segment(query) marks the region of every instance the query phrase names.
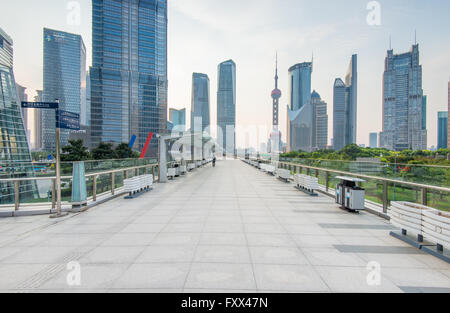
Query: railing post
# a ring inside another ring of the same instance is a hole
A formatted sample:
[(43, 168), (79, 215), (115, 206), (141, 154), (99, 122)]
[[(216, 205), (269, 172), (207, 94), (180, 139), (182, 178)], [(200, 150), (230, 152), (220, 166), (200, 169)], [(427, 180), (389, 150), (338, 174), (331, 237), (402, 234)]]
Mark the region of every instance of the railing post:
[(326, 192), (330, 191), (329, 190), (329, 173), (330, 172), (326, 171), (325, 179), (326, 183)]
[(18, 211), (20, 206), (20, 186), (19, 181), (14, 181), (14, 189), (15, 207), (15, 211)]
[(127, 170), (125, 171), (124, 172), (124, 178), (127, 179), (129, 178), (129, 171)]
[(316, 169), (315, 172), (316, 170), (316, 178), (320, 177), (319, 176), (319, 170)]
[(153, 165), (152, 170), (153, 182), (156, 182), (156, 167), (154, 166)]
[(52, 179), (52, 209), (55, 209), (56, 207), (56, 179)]
[(139, 170), (137, 167), (135, 170), (135, 176), (139, 176)]
[(388, 185), (387, 181), (383, 181), (383, 197), (382, 195), (383, 201), (383, 213), (387, 214), (388, 212), (388, 207), (389, 203), (388, 198)]
[(427, 206), (428, 205), (427, 190), (426, 188), (421, 188), (421, 204), (425, 206)]
[(111, 194), (114, 195), (115, 193), (115, 174), (113, 171), (111, 174)]
[(94, 175), (93, 178), (93, 201), (96, 202), (97, 200), (97, 175)]

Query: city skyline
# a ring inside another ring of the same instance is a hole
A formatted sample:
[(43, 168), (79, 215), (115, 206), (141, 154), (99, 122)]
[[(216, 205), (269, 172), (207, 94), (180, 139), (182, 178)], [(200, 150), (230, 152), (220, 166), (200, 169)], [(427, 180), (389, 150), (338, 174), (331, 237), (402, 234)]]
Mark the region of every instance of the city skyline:
[[(292, 64), (309, 59), (314, 50), (314, 72), (312, 85), (320, 92), (324, 101), (332, 104), (332, 80), (342, 74), (341, 64), (348, 54), (356, 53), (360, 56), (359, 73), (360, 82), (358, 124), (362, 126), (358, 131), (358, 143), (368, 144), (367, 132), (381, 131), (382, 83), (383, 58), (389, 45), (389, 36), (392, 35), (392, 44), (396, 51), (406, 51), (414, 41), (414, 29), (418, 30), (418, 41), (421, 45), (421, 62), (424, 66), (424, 90), (428, 97), (428, 138), (429, 146), (435, 145), (437, 129), (435, 118), (437, 112), (444, 110), (447, 102), (447, 85), (450, 68), (449, 60), (445, 56), (449, 46), (438, 38), (445, 37), (448, 21), (440, 16), (450, 4), (444, 3), (425, 4), (418, 1), (396, 4), (382, 3), (382, 26), (371, 26), (366, 23), (367, 10), (365, 1), (350, 1), (340, 7), (330, 2), (321, 13), (326, 23), (312, 21), (316, 14), (307, 17), (305, 12), (312, 12), (320, 5), (296, 1), (287, 1), (279, 6), (280, 13), (271, 23), (258, 23), (274, 6), (274, 1), (260, 1), (256, 12), (250, 11), (255, 2), (239, 3), (241, 12), (232, 18), (243, 21), (242, 39), (231, 36), (239, 31), (234, 27), (224, 27), (238, 3), (233, 0), (213, 26), (211, 16), (217, 16), (219, 1), (200, 1), (193, 3), (169, 0), (169, 82), (169, 106), (178, 108), (189, 107), (190, 85), (186, 75), (190, 76), (195, 69), (210, 74), (212, 88), (217, 85), (214, 73), (218, 62), (222, 59), (232, 58), (239, 64), (237, 106), (237, 125), (267, 125), (267, 130), (271, 129), (272, 102), (267, 97), (267, 91), (273, 90), (273, 60), (275, 53), (272, 47), (276, 45), (280, 56), (279, 73), (281, 90), (287, 92), (287, 68)], [(66, 3), (49, 1), (48, 12), (41, 12), (36, 4), (26, 1), (5, 5), (5, 28), (15, 40), (18, 53), (16, 60), (16, 81), (28, 88), (30, 99), (33, 95), (32, 90), (43, 89), (39, 80), (39, 68), (40, 52), (36, 51), (36, 56), (28, 57), (29, 52), (25, 47), (34, 42), (35, 22), (28, 22), (21, 25), (14, 25), (13, 12), (26, 3), (32, 12), (39, 12), (57, 17), (52, 19), (40, 19), (40, 25), (81, 34), (87, 46), (87, 56), (91, 55), (90, 14), (90, 1), (79, 1), (81, 8), (81, 22), (79, 26), (67, 24)], [(207, 54), (197, 53), (201, 47), (196, 44), (213, 34), (217, 34), (210, 44), (214, 47)], [(286, 129), (285, 112), (286, 97), (280, 104), (280, 129)], [(306, 16), (301, 22), (283, 23), (293, 12)], [(352, 43), (338, 31), (340, 25), (350, 32), (345, 35), (353, 38)], [(432, 31), (439, 21), (442, 32), (439, 37)], [(211, 115), (215, 116), (215, 97), (211, 97)], [(417, 12), (421, 12), (422, 20), (410, 20)], [(250, 48), (247, 53), (238, 54), (252, 45), (257, 54)], [(333, 47), (333, 54), (324, 48), (325, 44)], [(249, 69), (258, 67), (258, 76)], [(331, 117), (332, 106), (328, 105), (328, 113)], [(298, 40), (298, 33), (302, 33), (304, 38)], [(242, 140), (238, 137), (238, 146), (242, 146)], [(331, 120), (328, 128), (333, 129)]]

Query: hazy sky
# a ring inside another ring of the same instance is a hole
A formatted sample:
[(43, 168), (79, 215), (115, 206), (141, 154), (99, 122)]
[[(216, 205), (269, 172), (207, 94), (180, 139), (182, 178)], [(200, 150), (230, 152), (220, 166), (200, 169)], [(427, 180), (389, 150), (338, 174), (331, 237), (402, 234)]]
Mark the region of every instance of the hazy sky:
[[(271, 101), (270, 94), (274, 84), (274, 68), (275, 54), (278, 49), (280, 85), (283, 95), (281, 102), (281, 131), (286, 135), (286, 106), (288, 102), (288, 68), (296, 63), (310, 61), (314, 52), (314, 67), (312, 86), (328, 104), (329, 124), (329, 137), (332, 138), (332, 118), (333, 84), (336, 77), (344, 77), (352, 54), (357, 52), (359, 59), (358, 144), (368, 144), (370, 132), (381, 131), (382, 123), (382, 78), (385, 57), (391, 34), (394, 53), (408, 52), (414, 42), (414, 29), (417, 33), (423, 68), (423, 89), (428, 98), (428, 141), (430, 146), (437, 144), (437, 112), (447, 110), (447, 86), (450, 74), (450, 2), (445, 0), (389, 0), (379, 1), (381, 8), (381, 26), (371, 26), (367, 22), (369, 0), (347, 0), (343, 1), (325, 0), (308, 1), (298, 0), (169, 0), (169, 51), (168, 55), (169, 77), (169, 107), (190, 109), (192, 72), (202, 72), (209, 75), (211, 82), (211, 106), (212, 122), (216, 121), (217, 64), (231, 58), (237, 63), (237, 124), (245, 127), (251, 125), (266, 125), (269, 129), (271, 122)], [(46, 27), (81, 34), (87, 47), (88, 65), (91, 65), (91, 0), (79, 0), (81, 19), (79, 25), (71, 25), (67, 21), (69, 0), (0, 0), (2, 18), (0, 25), (14, 40), (16, 81), (28, 88), (29, 94), (34, 96), (34, 89), (42, 89), (42, 28)], [(243, 146), (245, 140), (241, 135), (237, 145)]]

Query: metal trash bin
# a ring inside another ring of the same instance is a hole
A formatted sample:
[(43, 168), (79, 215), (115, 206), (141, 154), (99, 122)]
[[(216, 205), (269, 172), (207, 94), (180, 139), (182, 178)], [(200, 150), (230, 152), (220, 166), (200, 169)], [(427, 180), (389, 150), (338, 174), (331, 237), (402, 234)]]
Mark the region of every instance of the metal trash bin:
[(365, 210), (365, 190), (356, 185), (359, 183), (365, 182), (366, 181), (356, 178), (340, 176), (335, 178), (342, 180), (341, 184), (338, 184), (336, 188), (336, 203), (340, 204), (342, 208), (352, 211), (360, 211)]

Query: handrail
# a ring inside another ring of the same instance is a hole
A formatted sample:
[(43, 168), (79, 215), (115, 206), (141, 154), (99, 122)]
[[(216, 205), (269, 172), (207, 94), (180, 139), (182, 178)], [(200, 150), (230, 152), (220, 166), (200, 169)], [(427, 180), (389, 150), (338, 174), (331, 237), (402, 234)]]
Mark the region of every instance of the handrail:
[(353, 177), (369, 179), (373, 180), (373, 179), (395, 184), (404, 185), (408, 186), (422, 189), (423, 188), (430, 190), (434, 190), (439, 191), (446, 192), (450, 193), (450, 188), (421, 184), (409, 182), (376, 176), (367, 175), (354, 173), (336, 170), (324, 168), (310, 166), (302, 164), (297, 163), (285, 162), (278, 162), (281, 164), (291, 165), (306, 168), (342, 175), (352, 176)]

